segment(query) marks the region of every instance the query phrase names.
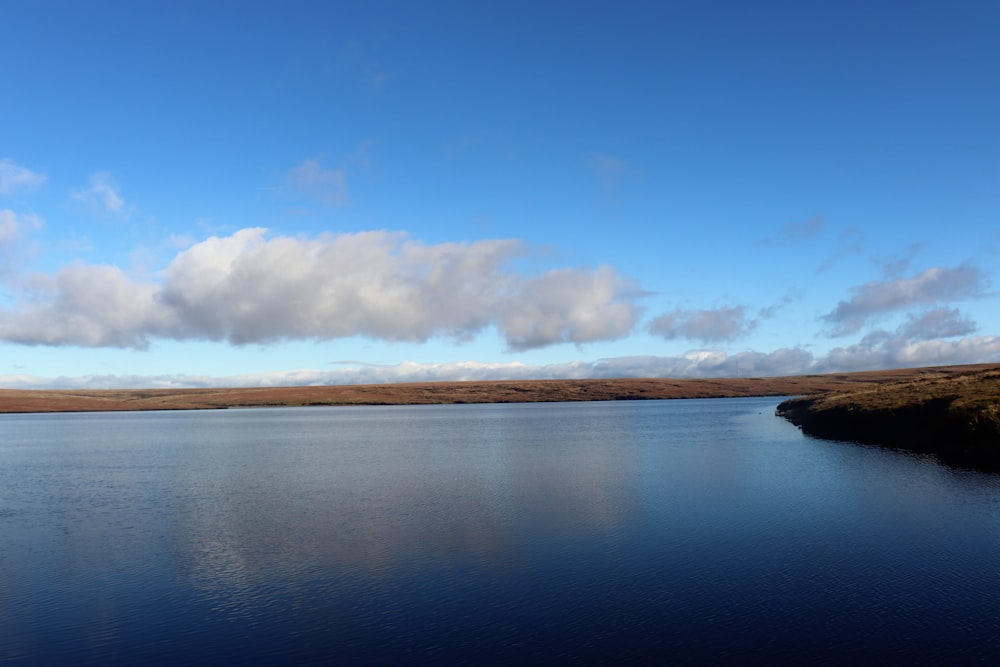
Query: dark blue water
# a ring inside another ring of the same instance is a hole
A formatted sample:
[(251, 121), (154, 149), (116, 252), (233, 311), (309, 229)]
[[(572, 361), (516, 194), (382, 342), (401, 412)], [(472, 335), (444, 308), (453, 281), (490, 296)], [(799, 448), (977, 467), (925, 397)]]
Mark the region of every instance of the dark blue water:
[(327, 408), (65, 415), (0, 416), (0, 662), (18, 664), (339, 663), (524, 663), (595, 662), (739, 664), (879, 662), (943, 664), (994, 662), (1000, 657), (1000, 477), (949, 469), (909, 455), (807, 438), (773, 414), (777, 398), (526, 405)]

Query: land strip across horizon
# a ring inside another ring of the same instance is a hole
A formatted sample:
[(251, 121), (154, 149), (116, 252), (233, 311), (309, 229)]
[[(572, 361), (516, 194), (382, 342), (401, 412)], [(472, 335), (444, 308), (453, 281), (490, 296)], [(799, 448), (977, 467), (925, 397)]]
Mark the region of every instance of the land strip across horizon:
[(83, 412), (217, 409), (230, 408), (375, 405), (419, 405), (432, 404), (550, 402), (775, 396), (791, 396), (853, 389), (862, 386), (922, 378), (944, 377), (962, 373), (1000, 368), (999, 363), (932, 367), (762, 378), (709, 378), (693, 379), (647, 378), (470, 381), (355, 385), (258, 387), (254, 388), (222, 388), (70, 390), (20, 390), (0, 389), (0, 413)]

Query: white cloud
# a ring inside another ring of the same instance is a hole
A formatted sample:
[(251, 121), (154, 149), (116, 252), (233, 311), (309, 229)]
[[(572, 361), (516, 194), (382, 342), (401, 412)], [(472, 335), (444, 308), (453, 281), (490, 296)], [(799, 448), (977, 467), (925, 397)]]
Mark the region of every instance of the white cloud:
[(518, 362), (498, 363), (474, 362), (427, 363), (407, 362), (391, 366), (346, 361), (333, 370), (304, 369), (219, 377), (186, 374), (149, 376), (113, 375), (48, 378), (24, 375), (0, 376), (0, 386), (16, 389), (49, 388), (75, 389), (300, 386), (413, 382), (644, 377), (655, 378), (771, 377), (881, 369), (995, 362), (1000, 356), (1000, 336), (981, 336), (949, 341), (941, 340), (877, 342), (837, 348), (819, 359), (803, 348), (781, 348), (768, 353), (749, 351), (731, 354), (718, 350), (695, 350), (676, 356), (634, 356), (541, 365), (530, 365)]
[(618, 275), (611, 267), (603, 266), (593, 271), (560, 269), (520, 282), (512, 288), (512, 298), (501, 306), (500, 328), (512, 350), (523, 350), (547, 346), (555, 342), (587, 343), (592, 341), (617, 339), (627, 335), (636, 323), (639, 313), (631, 298), (638, 294), (637, 286)]
[[(867, 336), (858, 344), (836, 348), (820, 358), (802, 348), (782, 348), (769, 352), (744, 351), (734, 354), (712, 349), (694, 350), (675, 356), (631, 356), (553, 364), (531, 365), (519, 362), (493, 363), (472, 361), (441, 363), (420, 363), (409, 361), (391, 366), (352, 361), (337, 362), (334, 370), (302, 369), (220, 377), (186, 374), (146, 376), (108, 375), (50, 378), (22, 375), (0, 376), (0, 385), (9, 388), (152, 388), (293, 386), (410, 382), (641, 377), (689, 378), (732, 377), (769, 377), (927, 366), (969, 364), (995, 362), (1000, 356), (1000, 336), (980, 336), (957, 339), (906, 339), (907, 324), (893, 334), (878, 332)], [(136, 297), (144, 298), (124, 287), (113, 300), (120, 304)], [(126, 312), (118, 317), (123, 329), (128, 329), (128, 317)], [(942, 317), (956, 322), (961, 319)]]
[(936, 308), (917, 315), (908, 315), (907, 320), (894, 331), (876, 330), (867, 334), (857, 344), (835, 348), (816, 364), (819, 370), (856, 370), (988, 362), (996, 360), (1000, 351), (1000, 336), (967, 337), (957, 340), (947, 340), (974, 333), (977, 328), (976, 323), (955, 309)]
[(713, 309), (695, 310), (675, 309), (656, 318), (649, 325), (650, 332), (669, 340), (682, 338), (707, 342), (718, 342), (735, 340), (751, 332), (758, 324), (757, 320), (749, 317), (744, 306), (733, 306)]
[(868, 339), (858, 344), (835, 348), (815, 364), (815, 372), (831, 372), (944, 365), (983, 363), (993, 362), (1000, 358), (1000, 336), (980, 336), (951, 340), (936, 339), (909, 341), (895, 337), (879, 340)]
[(977, 326), (975, 322), (963, 316), (957, 309), (937, 308), (918, 315), (909, 314), (907, 322), (900, 326), (896, 335), (905, 340), (929, 340), (967, 335), (976, 332)]
[(78, 264), (58, 272), (46, 294), (0, 312), (0, 339), (25, 344), (144, 347), (150, 338), (225, 340), (237, 344), (274, 342), (289, 339), (325, 340), (355, 336), (391, 341), (423, 342), (435, 336), (466, 340), (494, 325), (514, 350), (566, 342), (581, 343), (619, 338), (630, 333), (640, 313), (633, 301), (639, 290), (609, 267), (587, 270), (556, 269), (540, 275), (526, 275), (508, 268), (511, 261), (529, 250), (515, 239), (429, 245), (410, 240), (403, 233), (371, 232), (304, 239), (267, 236), (265, 230), (254, 227), (223, 238), (213, 237), (178, 254), (163, 272), (163, 283), (141, 283), (114, 267)]
[(131, 214), (131, 207), (127, 205), (121, 193), (120, 188), (110, 173), (101, 171), (91, 175), (88, 187), (73, 190), (70, 194), (71, 199), (78, 202), (94, 212), (126, 218)]
[(89, 347), (146, 347), (148, 336), (170, 329), (166, 321), (173, 314), (157, 306), (157, 286), (133, 281), (116, 267), (75, 264), (60, 271), (47, 285), (37, 284), (41, 300), (34, 300), (0, 313), (0, 340), (32, 345), (75, 345)]
[(987, 283), (985, 273), (968, 263), (954, 268), (937, 267), (929, 269), (913, 277), (870, 282), (854, 289), (855, 295), (848, 301), (840, 301), (835, 309), (823, 317), (831, 326), (831, 332), (835, 335), (844, 335), (857, 332), (871, 319), (891, 312), (903, 310), (911, 307), (943, 303), (974, 297), (982, 293)]
[(33, 191), (42, 185), (46, 179), (45, 175), (30, 170), (8, 159), (1, 159), (0, 164), (0, 197)]

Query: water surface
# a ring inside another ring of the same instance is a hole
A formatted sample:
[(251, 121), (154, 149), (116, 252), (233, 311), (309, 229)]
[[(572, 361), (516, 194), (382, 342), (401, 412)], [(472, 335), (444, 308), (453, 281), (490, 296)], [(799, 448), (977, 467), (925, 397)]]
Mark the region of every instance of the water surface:
[(811, 439), (772, 414), (779, 398), (634, 402), (234, 410), (213, 412), (17, 415), (0, 417), (0, 662), (114, 664), (238, 661), (257, 664), (342, 660), (357, 663), (417, 662), (534, 663), (597, 661), (734, 663), (882, 661), (940, 663), (992, 662), (1000, 653), (1000, 476), (949, 469), (903, 453)]

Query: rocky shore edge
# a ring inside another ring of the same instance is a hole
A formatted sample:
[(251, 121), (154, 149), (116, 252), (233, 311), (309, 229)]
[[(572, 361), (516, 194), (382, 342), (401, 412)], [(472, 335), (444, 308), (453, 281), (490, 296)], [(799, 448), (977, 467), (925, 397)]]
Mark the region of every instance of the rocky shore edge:
[(911, 379), (790, 399), (778, 405), (775, 413), (801, 428), (804, 433), (815, 437), (888, 447), (931, 456), (950, 466), (1000, 472), (1000, 368), (960, 373), (944, 377)]

